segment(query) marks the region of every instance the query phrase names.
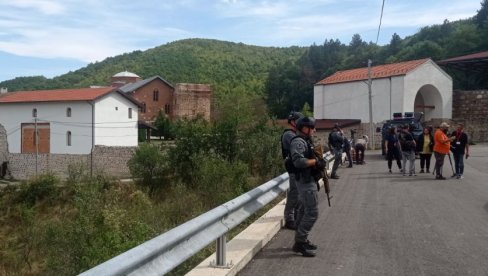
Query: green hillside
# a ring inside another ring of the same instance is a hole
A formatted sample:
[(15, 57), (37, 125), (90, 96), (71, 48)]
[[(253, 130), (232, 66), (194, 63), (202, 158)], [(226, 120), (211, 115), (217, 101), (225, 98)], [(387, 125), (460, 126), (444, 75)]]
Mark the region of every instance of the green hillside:
[(287, 60), (297, 60), (305, 51), (306, 47), (291, 47), (285, 48), (252, 46), (236, 43), (205, 39), (186, 39), (173, 42), (144, 51), (138, 51), (108, 58), (100, 62), (94, 63), (75, 71), (50, 79), (42, 77), (21, 77), (6, 81), (0, 83), (1, 87), (8, 87), (9, 91), (47, 89), (77, 87), (86, 87), (92, 85), (107, 85), (112, 75), (125, 70), (135, 73), (144, 78), (158, 75), (173, 84), (178, 83), (208, 83), (212, 85), (216, 93), (228, 91), (238, 88), (242, 88), (253, 93), (262, 93), (264, 81), (270, 68), (280, 62)]

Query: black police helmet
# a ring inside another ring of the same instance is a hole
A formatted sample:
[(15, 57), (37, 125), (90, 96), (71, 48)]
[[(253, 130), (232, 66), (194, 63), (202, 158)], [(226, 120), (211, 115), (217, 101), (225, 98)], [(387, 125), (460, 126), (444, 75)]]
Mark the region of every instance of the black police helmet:
[(288, 117), (288, 122), (290, 125), (291, 121), (296, 121), (300, 118), (305, 116), (302, 113), (294, 111), (290, 112), (290, 113)]
[(296, 125), (298, 130), (302, 130), (303, 127), (315, 128), (315, 119), (312, 117), (302, 117), (300, 118), (299, 118)]

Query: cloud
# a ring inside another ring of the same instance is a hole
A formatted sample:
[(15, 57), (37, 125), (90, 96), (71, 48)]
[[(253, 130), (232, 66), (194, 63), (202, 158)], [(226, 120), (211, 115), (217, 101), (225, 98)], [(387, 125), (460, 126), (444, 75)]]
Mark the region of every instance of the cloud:
[(3, 4), (5, 5), (9, 5), (13, 7), (21, 8), (26, 9), (34, 9), (43, 13), (43, 14), (52, 15), (61, 14), (65, 12), (65, 8), (59, 1), (39, 0), (17, 0), (7, 3)]
[[(123, 2), (112, 0), (16, 0), (0, 3), (2, 14), (0, 18), (0, 50), (18, 55), (59, 58), (72, 58), (89, 62), (101, 60), (107, 57), (135, 50), (145, 50), (171, 41), (192, 37), (212, 38), (265, 46), (286, 46), (297, 45), (306, 46), (326, 38), (347, 41), (356, 33), (360, 33), (365, 41), (375, 40), (378, 26), (382, 1), (346, 0), (232, 0), (209, 1), (187, 0), (164, 2), (153, 0), (127, 1)], [(452, 21), (473, 16), (479, 7), (479, 1), (451, 0), (447, 6), (443, 0), (422, 1), (418, 0), (409, 1), (386, 1), (380, 37), (380, 41), (385, 41), (384, 37), (390, 37), (393, 32), (401, 34), (400, 30), (409, 35), (414, 33), (416, 29), (427, 25), (440, 24), (446, 19)]]

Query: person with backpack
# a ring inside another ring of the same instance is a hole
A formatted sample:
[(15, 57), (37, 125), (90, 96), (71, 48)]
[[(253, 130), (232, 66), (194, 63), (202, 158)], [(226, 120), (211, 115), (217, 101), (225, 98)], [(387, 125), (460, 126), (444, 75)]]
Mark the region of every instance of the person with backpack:
[(311, 138), (315, 130), (315, 119), (311, 117), (302, 117), (297, 120), (296, 126), (297, 130), (296, 135), (291, 141), (290, 150), (290, 154), (293, 164), (296, 169), (296, 181), (299, 194), (300, 207), (297, 219), (297, 228), (295, 234), (295, 242), (292, 248), (295, 253), (300, 253), (305, 257), (315, 257), (317, 246), (310, 242), (308, 239), (309, 234), (318, 217), (318, 183), (314, 177), (316, 170), (323, 170), (326, 166), (326, 162), (322, 159), (315, 157), (314, 148)]
[(291, 141), (296, 135), (296, 121), (304, 115), (299, 112), (291, 111), (288, 117), (288, 123), (291, 128), (285, 129), (281, 137), (281, 144), (282, 154), (284, 162), (285, 168), (289, 175), (289, 188), (286, 196), (287, 196), (286, 202), (284, 210), (284, 218), (285, 222), (284, 227), (291, 230), (296, 230), (296, 226), (295, 219), (298, 212), (299, 201), (298, 200), (298, 191), (296, 186), (295, 171), (291, 158), (290, 153), (290, 145)]
[(415, 157), (416, 143), (412, 135), (409, 130), (409, 125), (407, 124), (403, 126), (403, 127), (399, 135), (399, 140), (403, 158), (403, 176), (406, 176), (407, 172), (407, 160), (409, 165), (409, 171), (408, 169), (409, 176), (416, 176), (415, 169)]

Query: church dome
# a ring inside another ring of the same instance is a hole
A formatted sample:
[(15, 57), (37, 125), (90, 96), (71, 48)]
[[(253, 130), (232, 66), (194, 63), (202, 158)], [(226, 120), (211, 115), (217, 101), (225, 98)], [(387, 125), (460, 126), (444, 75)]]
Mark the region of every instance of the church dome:
[(120, 72), (112, 76), (115, 77), (131, 77), (140, 78), (139, 76), (133, 73), (126, 71), (122, 71), (124, 72)]

